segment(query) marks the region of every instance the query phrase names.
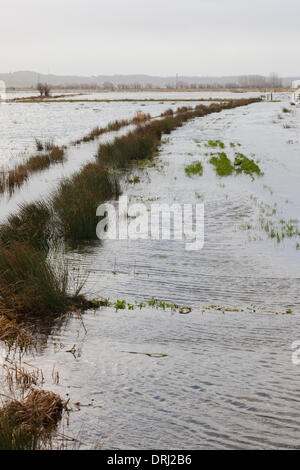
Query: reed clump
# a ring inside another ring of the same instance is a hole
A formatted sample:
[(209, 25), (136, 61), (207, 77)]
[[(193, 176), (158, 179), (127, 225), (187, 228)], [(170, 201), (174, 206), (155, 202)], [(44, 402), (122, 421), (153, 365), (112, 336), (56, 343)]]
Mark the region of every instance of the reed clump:
[(47, 391), (35, 389), (31, 389), (25, 398), (21, 401), (14, 399), (8, 400), (0, 410), (0, 450), (35, 450), (43, 448), (48, 445), (52, 435), (62, 417), (63, 411), (66, 410), (67, 404), (57, 394)]
[(38, 201), (38, 202), (27, 204), (21, 204), (20, 207), (19, 212), (8, 217), (7, 221), (0, 225), (0, 245), (4, 245), (7, 247), (12, 243), (16, 242), (29, 244), (37, 249), (43, 250), (49, 248), (49, 241), (51, 237), (52, 231), (50, 227), (51, 209), (45, 201)]
[(106, 168), (98, 163), (89, 163), (84, 167), (82, 171), (67, 179), (61, 183), (52, 201), (54, 210), (58, 217), (58, 223), (61, 229), (62, 234), (66, 240), (85, 240), (96, 239), (96, 227), (98, 220), (96, 216), (97, 207), (103, 202), (116, 197), (119, 193), (119, 186), (114, 174), (109, 172)]
[(152, 119), (150, 114), (146, 114), (139, 111), (138, 111), (134, 117), (132, 118), (131, 123), (135, 125), (139, 125), (144, 123)]
[(35, 141), (36, 147), (38, 151), (51, 151), (55, 146), (54, 141), (52, 140), (50, 140), (43, 142), (40, 140), (36, 138)]
[(53, 315), (53, 314), (66, 312), (70, 306), (71, 300), (67, 292), (68, 284), (68, 275), (67, 266), (56, 271), (47, 258), (37, 249), (23, 242), (14, 241), (10, 242), (9, 246), (0, 245), (0, 314), (11, 315), (21, 318)]
[(161, 113), (161, 117), (172, 116), (174, 115), (174, 113), (173, 109), (170, 108), (165, 111)]

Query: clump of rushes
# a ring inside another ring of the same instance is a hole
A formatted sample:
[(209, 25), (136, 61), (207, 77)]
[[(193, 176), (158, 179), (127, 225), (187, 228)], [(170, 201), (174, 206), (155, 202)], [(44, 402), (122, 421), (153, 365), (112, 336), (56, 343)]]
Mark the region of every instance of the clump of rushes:
[(99, 220), (96, 215), (96, 208), (103, 202), (116, 197), (119, 193), (119, 187), (114, 174), (109, 171), (98, 163), (88, 163), (83, 170), (72, 177), (63, 181), (59, 187), (53, 198), (53, 207), (55, 212), (58, 216), (58, 224), (61, 228), (63, 235), (66, 240), (86, 240), (97, 239), (96, 232), (96, 226)]
[(137, 125), (142, 124), (151, 119), (151, 115), (149, 114), (145, 114), (139, 111), (138, 111), (134, 117), (131, 121), (131, 123)]
[(161, 136), (161, 131), (156, 127), (151, 124), (146, 126), (140, 127), (124, 136), (116, 139), (111, 143), (100, 145), (98, 150), (97, 157), (98, 161), (103, 164), (111, 167), (115, 169), (126, 168), (130, 162), (150, 158), (157, 149)]
[(203, 174), (203, 167), (201, 162), (200, 161), (196, 161), (191, 164), (185, 167), (185, 172), (188, 177), (191, 177), (197, 175), (202, 176)]
[(236, 168), (237, 171), (243, 172), (253, 177), (253, 174), (262, 175), (262, 174), (261, 170), (257, 164), (253, 159), (250, 159), (243, 154), (241, 153), (236, 152), (235, 155), (235, 159), (234, 164)]
[(15, 242), (11, 242), (8, 246), (0, 245), (0, 315), (5, 315), (11, 318), (38, 317), (62, 313), (65, 313), (70, 307), (72, 303), (72, 298), (67, 294), (68, 282), (68, 276), (67, 265), (55, 270), (50, 262), (40, 251), (25, 243)]
[(0, 225), (0, 244), (7, 246), (14, 242), (24, 242), (30, 244), (37, 249), (48, 249), (49, 241), (51, 237), (51, 232), (49, 225), (51, 214), (51, 210), (46, 202), (42, 201), (33, 203), (20, 205), (20, 209), (18, 213), (9, 216), (6, 222)]
[(184, 113), (188, 112), (188, 111), (192, 110), (192, 107), (182, 106), (183, 107), (179, 107), (176, 111), (177, 114)]
[(161, 113), (161, 117), (172, 116), (174, 115), (174, 113), (173, 109), (170, 108), (165, 111)]
[(210, 163), (215, 166), (216, 171), (217, 175), (222, 176), (228, 176), (232, 174), (234, 170), (234, 166), (232, 164), (230, 160), (227, 156), (225, 152), (220, 152), (216, 155), (218, 156), (214, 156), (210, 159)]
[(36, 138), (35, 141), (37, 151), (43, 151), (44, 147), (43, 142), (40, 140)]
[(58, 395), (52, 392), (34, 389), (31, 389), (25, 398), (21, 402), (15, 399), (7, 400), (0, 410), (0, 450), (36, 450), (51, 446), (51, 436), (62, 416), (63, 411), (66, 409), (67, 405)]
[(55, 145), (53, 141), (54, 140), (50, 140), (43, 143), (42, 141), (36, 138), (35, 141), (36, 147), (38, 151), (43, 151), (43, 150), (47, 151), (51, 151), (55, 146)]

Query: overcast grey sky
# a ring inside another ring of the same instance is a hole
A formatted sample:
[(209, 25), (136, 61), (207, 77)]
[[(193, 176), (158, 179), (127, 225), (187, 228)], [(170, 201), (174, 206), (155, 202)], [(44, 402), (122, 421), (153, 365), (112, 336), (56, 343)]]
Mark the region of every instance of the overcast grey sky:
[(0, 41), (0, 72), (23, 70), (35, 70), (43, 73), (93, 75), (118, 73), (122, 74), (141, 73), (157, 75), (225, 75), (251, 73), (267, 74), (274, 70), (284, 76), (300, 74), (299, 52), (300, 34), (300, 0), (67, 0), (0, 0), (1, 10)]

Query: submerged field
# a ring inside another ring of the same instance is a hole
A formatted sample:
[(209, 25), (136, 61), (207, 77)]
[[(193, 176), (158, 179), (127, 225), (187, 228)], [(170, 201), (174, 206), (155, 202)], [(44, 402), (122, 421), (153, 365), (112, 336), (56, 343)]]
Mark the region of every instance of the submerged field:
[[(68, 245), (65, 255), (70, 267), (88, 276), (83, 292), (90, 299), (105, 298), (110, 306), (50, 324), (39, 325), (39, 344), (35, 354), (26, 356), (26, 362), (42, 369), (45, 377), (44, 387), (71, 401), (70, 423), (66, 434), (75, 436), (81, 447), (117, 448), (156, 448), (158, 441), (161, 448), (298, 448), (300, 435), (297, 366), (291, 362), (291, 343), (298, 340), (297, 329), (300, 323), (299, 281), (300, 277), (300, 226), (298, 220), (300, 205), (298, 186), (300, 170), (299, 110), (290, 108), (287, 95), (281, 97), (284, 101), (275, 103), (256, 103), (192, 119), (164, 136), (155, 158), (127, 168), (126, 176), (120, 179), (120, 191), (128, 196), (131, 202), (158, 203), (205, 203), (205, 242), (202, 251), (186, 252), (184, 240), (91, 241)], [(110, 103), (84, 104), (81, 109), (72, 103), (10, 104), (0, 109), (4, 139), (1, 158), (3, 166), (17, 164), (19, 152), (26, 150), (31, 155), (34, 139), (55, 139), (57, 144), (67, 144), (87, 134), (95, 126), (103, 126), (115, 119), (131, 119), (138, 110), (156, 116), (170, 108), (176, 109), (182, 104), (165, 102), (159, 103)], [(117, 132), (109, 133), (88, 143), (66, 147), (66, 160), (30, 177), (26, 183), (11, 196), (3, 195), (0, 201), (1, 221), (17, 210), (18, 204), (48, 198), (57, 188), (61, 178), (70, 176), (88, 162), (94, 162), (99, 143), (109, 142), (133, 128), (124, 127)], [(170, 304), (152, 302), (153, 298)], [(174, 303), (183, 308), (171, 308)]]

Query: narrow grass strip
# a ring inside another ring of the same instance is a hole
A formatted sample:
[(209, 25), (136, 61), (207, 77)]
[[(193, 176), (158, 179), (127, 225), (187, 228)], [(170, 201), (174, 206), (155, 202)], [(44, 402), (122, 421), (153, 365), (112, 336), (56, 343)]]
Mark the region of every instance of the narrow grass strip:
[(63, 147), (54, 146), (49, 153), (41, 155), (38, 154), (30, 157), (27, 161), (23, 163), (18, 165), (14, 168), (8, 171), (3, 171), (0, 175), (0, 192), (4, 193), (7, 191), (10, 195), (14, 192), (16, 188), (20, 188), (28, 179), (31, 174), (44, 170), (50, 167), (50, 165), (58, 163), (62, 163), (65, 159), (65, 151)]

